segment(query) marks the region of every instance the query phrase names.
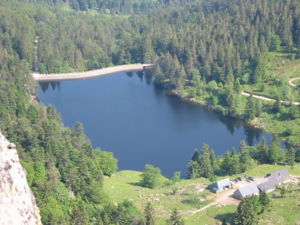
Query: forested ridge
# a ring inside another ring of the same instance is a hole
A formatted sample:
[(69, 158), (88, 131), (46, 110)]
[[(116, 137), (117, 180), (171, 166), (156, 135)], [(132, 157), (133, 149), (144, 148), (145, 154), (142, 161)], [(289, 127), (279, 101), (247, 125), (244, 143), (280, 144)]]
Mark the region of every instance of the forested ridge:
[(102, 13), (115, 15), (119, 14), (144, 13), (154, 8), (174, 6), (178, 6), (192, 2), (193, 0), (142, 0), (144, 1), (136, 0), (22, 0), (26, 2), (38, 3), (42, 2), (53, 6), (67, 6), (73, 9), (83, 11), (92, 10), (96, 10)]
[[(274, 98), (292, 100), (300, 95), (292, 91), (281, 77), (273, 77), (269, 72), (269, 52), (286, 54), (287, 60), (296, 60), (300, 55), (300, 20), (299, 1), (293, 0), (272, 1), (268, 0), (249, 0), (169, 1), (106, 1), (102, 0), (94, 1), (0, 0), (0, 128), (7, 138), (17, 144), (22, 163), (26, 169), (28, 182), (35, 194), (44, 224), (142, 224), (141, 214), (131, 202), (125, 202), (116, 206), (109, 199), (102, 190), (103, 176), (109, 176), (117, 170), (117, 161), (112, 154), (92, 147), (90, 141), (84, 136), (82, 124), (78, 124), (73, 128), (64, 127), (57, 112), (51, 107), (45, 107), (35, 99), (35, 85), (31, 77), (34, 66), (34, 39), (39, 36), (38, 51), (39, 71), (43, 73), (80, 71), (99, 68), (115, 64), (138, 63), (155, 63), (156, 83), (184, 97), (195, 99), (214, 107), (223, 113), (250, 121), (256, 118), (262, 117), (283, 124), (284, 129), (276, 133), (296, 149), (300, 141), (299, 120), (299, 106), (266, 103), (250, 98), (246, 98), (240, 95), (242, 89), (265, 92), (268, 88), (267, 84), (276, 89)], [(281, 151), (276, 159), (260, 159), (256, 149), (247, 150), (240, 156), (233, 152), (224, 156), (230, 159), (231, 165), (222, 164), (223, 160), (219, 161), (225, 169), (230, 168), (232, 175), (238, 172), (233, 165), (239, 157), (245, 157), (253, 166), (250, 156), (262, 163), (283, 162), (285, 159)], [(207, 151), (193, 157), (192, 162), (197, 169), (195, 176), (204, 176), (198, 167), (203, 155), (208, 156)], [(223, 173), (218, 169), (209, 171), (207, 177)], [(276, 151), (280, 147), (276, 141)]]

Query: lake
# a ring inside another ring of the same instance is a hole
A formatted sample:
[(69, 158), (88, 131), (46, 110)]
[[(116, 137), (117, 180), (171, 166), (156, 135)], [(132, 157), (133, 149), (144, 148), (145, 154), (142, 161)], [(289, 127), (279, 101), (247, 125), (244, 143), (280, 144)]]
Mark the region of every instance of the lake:
[(164, 175), (171, 176), (174, 171), (181, 171), (184, 177), (187, 172), (187, 165), (195, 148), (201, 148), (203, 143), (209, 144), (215, 151), (217, 155), (222, 155), (233, 147), (238, 148), (240, 141), (244, 140), (251, 145), (258, 143), (263, 136), (270, 142), (271, 135), (263, 131), (246, 126), (243, 122), (227, 118), (206, 108), (183, 101), (175, 96), (169, 95), (164, 91), (152, 84), (152, 76), (141, 75), (121, 73), (112, 75), (85, 80), (65, 81), (58, 83), (42, 83), (39, 87), (38, 96), (41, 101), (47, 105), (53, 105), (61, 115), (63, 121), (66, 126), (74, 126), (77, 121), (83, 123), (86, 134), (90, 139), (94, 147), (99, 147), (104, 150), (113, 152), (115, 157), (119, 159), (119, 169), (143, 170), (145, 164), (151, 164), (161, 169)]

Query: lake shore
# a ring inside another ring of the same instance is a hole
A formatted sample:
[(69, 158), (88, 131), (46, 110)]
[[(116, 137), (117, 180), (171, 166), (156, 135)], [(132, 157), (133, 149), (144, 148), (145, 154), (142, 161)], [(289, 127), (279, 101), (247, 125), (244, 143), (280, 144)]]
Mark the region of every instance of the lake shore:
[(265, 126), (261, 123), (259, 118), (255, 118), (251, 121), (246, 122), (243, 118), (235, 116), (236, 117), (227, 114), (219, 108), (208, 104), (204, 101), (196, 100), (195, 98), (191, 98), (186, 96), (184, 96), (174, 90), (170, 90), (172, 91), (167, 91), (168, 94), (176, 96), (182, 100), (189, 103), (201, 106), (208, 108), (208, 109), (216, 112), (222, 114), (222, 116), (227, 116), (234, 119), (242, 120), (247, 126), (257, 129), (263, 130), (272, 133), (268, 130), (267, 130)]

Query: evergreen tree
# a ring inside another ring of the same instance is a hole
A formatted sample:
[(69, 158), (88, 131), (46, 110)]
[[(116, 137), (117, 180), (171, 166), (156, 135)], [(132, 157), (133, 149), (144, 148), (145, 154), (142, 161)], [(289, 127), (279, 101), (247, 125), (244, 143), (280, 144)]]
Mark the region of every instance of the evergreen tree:
[(280, 49), (281, 41), (279, 36), (277, 35), (273, 35), (271, 39), (271, 43), (270, 50), (273, 51), (279, 51)]
[(212, 176), (213, 174), (213, 169), (211, 159), (211, 151), (209, 149), (209, 145), (205, 144), (203, 144), (200, 154), (199, 161), (201, 173), (200, 176), (202, 176), (208, 178)]
[(247, 120), (252, 120), (255, 116), (255, 101), (252, 95), (252, 93), (250, 97), (248, 97), (246, 106), (245, 111), (245, 115)]
[(263, 137), (261, 142), (258, 146), (257, 149), (258, 151), (256, 159), (260, 161), (262, 163), (268, 163), (270, 159), (269, 158), (269, 150), (267, 142), (265, 138), (266, 137)]
[(270, 162), (276, 164), (284, 161), (285, 156), (285, 152), (284, 151), (280, 146), (277, 140), (274, 140), (270, 147), (269, 148), (269, 158)]
[(181, 177), (181, 172), (179, 171), (175, 171), (172, 178), (171, 179), (173, 183), (176, 183), (180, 181)]
[(259, 201), (262, 206), (262, 210), (261, 213), (265, 211), (268, 207), (270, 204), (270, 200), (266, 192), (261, 192), (259, 196)]
[(257, 216), (259, 211), (260, 211), (260, 204), (257, 196), (251, 196), (243, 199), (242, 200), (238, 206), (234, 221), (236, 225), (251, 225), (256, 224), (257, 220)]
[(240, 164), (241, 172), (245, 172), (246, 171), (254, 166), (254, 162), (249, 153), (248, 149), (244, 147), (241, 151), (239, 160)]
[(296, 153), (294, 149), (295, 148), (289, 147), (286, 151), (286, 158), (285, 156), (286, 160), (286, 163), (291, 166), (294, 166), (295, 162), (295, 153)]
[(145, 225), (155, 225), (154, 214), (154, 210), (151, 203), (149, 202), (148, 202), (144, 211), (145, 223)]
[(183, 225), (185, 224), (183, 220), (180, 216), (177, 209), (175, 208), (172, 212), (172, 213), (168, 222), (168, 225)]
[(200, 176), (201, 171), (199, 163), (197, 161), (191, 160), (188, 164), (188, 177), (191, 179), (199, 178)]

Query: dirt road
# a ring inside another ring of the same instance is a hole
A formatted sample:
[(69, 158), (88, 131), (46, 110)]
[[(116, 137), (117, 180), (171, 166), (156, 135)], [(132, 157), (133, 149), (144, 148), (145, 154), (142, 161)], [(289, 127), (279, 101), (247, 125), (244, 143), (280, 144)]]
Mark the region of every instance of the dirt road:
[[(263, 96), (252, 94), (252, 97), (266, 101), (272, 102), (276, 102), (276, 100), (274, 99)], [(282, 103), (287, 104), (300, 105), (300, 102), (293, 102), (282, 100), (279, 101)], [(251, 94), (247, 92), (243, 91), (241, 93), (242, 95), (247, 97), (251, 96)]]
[(300, 87), (299, 87), (295, 84), (293, 83), (297, 80), (300, 80), (300, 77), (295, 77), (297, 78), (293, 78), (288, 81), (289, 85), (297, 89), (300, 89)]

